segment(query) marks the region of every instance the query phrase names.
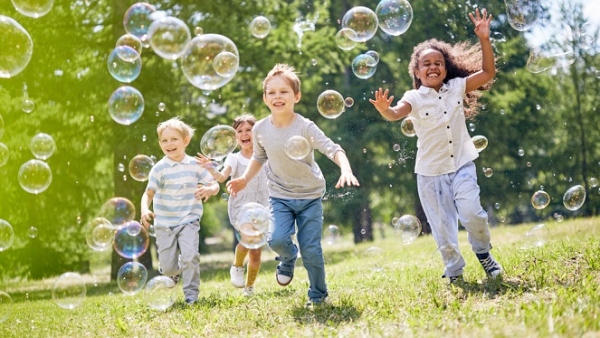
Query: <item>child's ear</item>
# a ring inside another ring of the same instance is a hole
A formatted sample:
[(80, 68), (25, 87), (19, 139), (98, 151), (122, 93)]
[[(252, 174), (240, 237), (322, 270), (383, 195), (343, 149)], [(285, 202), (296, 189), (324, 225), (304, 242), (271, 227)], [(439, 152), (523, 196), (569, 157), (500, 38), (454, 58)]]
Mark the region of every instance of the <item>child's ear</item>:
[(301, 92), (298, 92), (295, 96), (295, 103), (298, 103), (300, 100), (301, 96)]
[(184, 142), (186, 147), (188, 146), (191, 140), (191, 138), (189, 136), (185, 136), (187, 137), (184, 137)]

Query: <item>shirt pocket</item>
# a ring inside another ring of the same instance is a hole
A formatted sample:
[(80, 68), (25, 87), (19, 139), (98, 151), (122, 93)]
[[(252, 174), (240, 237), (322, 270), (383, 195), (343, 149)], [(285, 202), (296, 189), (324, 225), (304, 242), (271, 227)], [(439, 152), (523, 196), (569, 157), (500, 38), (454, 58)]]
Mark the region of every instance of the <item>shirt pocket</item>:
[(418, 116), (421, 123), (424, 127), (433, 127), (437, 122), (439, 118), (439, 109), (438, 105), (429, 104), (425, 104), (420, 107), (418, 112)]

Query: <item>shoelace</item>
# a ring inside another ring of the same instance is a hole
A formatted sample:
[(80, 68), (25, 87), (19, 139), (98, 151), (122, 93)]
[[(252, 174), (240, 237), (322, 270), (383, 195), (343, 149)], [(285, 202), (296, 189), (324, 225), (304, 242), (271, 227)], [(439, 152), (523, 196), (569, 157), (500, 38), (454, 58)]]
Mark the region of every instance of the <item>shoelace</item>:
[(480, 261), (485, 271), (489, 273), (498, 269), (497, 264), (494, 259), (490, 256), (488, 256), (488, 257)]

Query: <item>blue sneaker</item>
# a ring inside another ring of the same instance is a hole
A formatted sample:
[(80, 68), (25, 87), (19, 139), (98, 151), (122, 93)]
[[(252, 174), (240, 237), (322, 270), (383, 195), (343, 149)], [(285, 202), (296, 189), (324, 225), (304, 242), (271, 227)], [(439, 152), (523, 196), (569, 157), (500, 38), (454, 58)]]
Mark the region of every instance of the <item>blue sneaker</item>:
[(488, 252), (489, 253), (477, 254), (476, 255), (488, 277), (492, 278), (496, 278), (501, 276), (503, 272), (502, 266), (496, 261), (492, 255)]
[(310, 299), (308, 300), (305, 307), (308, 309), (314, 309), (314, 308), (323, 306), (327, 304), (328, 304), (327, 298), (320, 298)]
[[(276, 279), (277, 283), (281, 286), (286, 286), (290, 284), (293, 279), (296, 259), (295, 258), (292, 262), (288, 263), (280, 262), (276, 269)], [(280, 260), (278, 256), (275, 260)]]
[(192, 306), (190, 305), (194, 305), (198, 300), (194, 298), (186, 298), (185, 301), (186, 304)]

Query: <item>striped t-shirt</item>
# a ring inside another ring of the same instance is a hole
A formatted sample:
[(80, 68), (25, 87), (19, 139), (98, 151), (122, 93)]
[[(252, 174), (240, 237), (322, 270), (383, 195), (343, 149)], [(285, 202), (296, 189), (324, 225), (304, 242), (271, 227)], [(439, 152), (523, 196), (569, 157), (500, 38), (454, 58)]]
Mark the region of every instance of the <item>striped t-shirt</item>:
[(156, 217), (155, 217), (154, 227), (171, 227), (202, 219), (203, 209), (202, 201), (195, 198), (194, 195), (198, 184), (207, 184), (215, 180), (210, 173), (195, 161), (193, 157), (186, 155), (184, 159), (180, 162), (173, 161), (166, 156), (155, 164), (150, 171), (148, 184), (146, 189), (154, 191), (153, 204), (153, 209)]

